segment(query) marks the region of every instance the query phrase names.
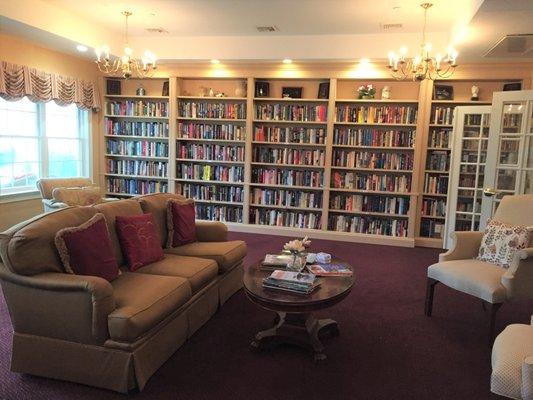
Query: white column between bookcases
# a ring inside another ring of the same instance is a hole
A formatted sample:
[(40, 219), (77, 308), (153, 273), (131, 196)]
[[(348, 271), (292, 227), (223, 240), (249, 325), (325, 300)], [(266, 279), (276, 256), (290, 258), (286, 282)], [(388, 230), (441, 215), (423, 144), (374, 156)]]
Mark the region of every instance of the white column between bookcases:
[(176, 151), (178, 132), (178, 103), (179, 83), (177, 77), (169, 77), (169, 138), (168, 169), (168, 184), (169, 182), (168, 191), (170, 193), (176, 193), (177, 164), (176, 157)]
[(331, 180), (331, 170), (333, 146), (333, 139), (335, 115), (337, 80), (336, 78), (330, 79), (330, 86), (327, 115), (327, 125), (325, 147), (326, 155), (325, 153), (324, 173), (322, 203), (322, 230), (328, 230), (329, 208), (329, 203)]
[(247, 82), (246, 118), (245, 154), (245, 160), (243, 205), (243, 213), (242, 222), (245, 224), (249, 224), (249, 220), (251, 197), (251, 192), (252, 162), (252, 144), (254, 131), (253, 121), (255, 113), (254, 107), (255, 81), (253, 77), (248, 77)]

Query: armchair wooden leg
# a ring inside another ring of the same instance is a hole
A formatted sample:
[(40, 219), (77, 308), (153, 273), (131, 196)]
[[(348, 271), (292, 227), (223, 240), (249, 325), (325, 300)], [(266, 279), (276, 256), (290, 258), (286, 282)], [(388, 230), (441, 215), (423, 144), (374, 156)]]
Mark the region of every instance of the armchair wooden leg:
[(433, 300), (435, 287), (436, 284), (440, 282), (435, 279), (431, 278), (427, 278), (426, 298), (425, 301), (425, 315), (429, 317), (432, 315)]
[(495, 337), (494, 332), (495, 323), (496, 317), (497, 312), (503, 304), (503, 303), (494, 303), (485, 302), (486, 308), (488, 308), (489, 312), (489, 334), (488, 338), (489, 346), (492, 346)]

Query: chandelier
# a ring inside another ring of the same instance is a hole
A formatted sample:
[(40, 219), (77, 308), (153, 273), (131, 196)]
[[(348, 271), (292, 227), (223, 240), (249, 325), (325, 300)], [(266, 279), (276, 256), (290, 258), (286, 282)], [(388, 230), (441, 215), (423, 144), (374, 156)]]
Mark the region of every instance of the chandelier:
[(407, 49), (404, 45), (400, 50), (399, 55), (393, 52), (389, 52), (388, 57), (388, 67), (393, 77), (397, 80), (416, 80), (421, 81), (425, 79), (434, 80), (440, 78), (448, 78), (452, 76), (457, 66), (457, 60), (458, 52), (450, 46), (445, 57), (438, 53), (434, 58), (430, 55), (432, 44), (426, 41), (427, 10), (434, 4), (430, 3), (423, 3), (420, 5), (424, 10), (424, 22), (422, 36), (422, 41), (419, 54), (410, 59), (406, 59)]
[(121, 76), (127, 79), (132, 77), (144, 78), (152, 76), (157, 67), (156, 64), (156, 56), (147, 49), (142, 58), (138, 59), (133, 57), (133, 50), (129, 47), (128, 40), (128, 19), (133, 13), (129, 11), (125, 11), (121, 14), (125, 16), (124, 47), (124, 52), (122, 56), (111, 59), (109, 46), (104, 45), (95, 49), (97, 59), (95, 61), (100, 71), (107, 75), (114, 76)]

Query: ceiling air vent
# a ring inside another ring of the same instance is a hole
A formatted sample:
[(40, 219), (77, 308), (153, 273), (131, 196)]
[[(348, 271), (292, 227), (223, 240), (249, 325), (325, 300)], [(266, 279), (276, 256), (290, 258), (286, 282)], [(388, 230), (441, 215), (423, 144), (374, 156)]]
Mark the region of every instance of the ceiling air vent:
[(166, 34), (170, 33), (167, 30), (161, 27), (157, 27), (159, 28), (146, 28), (146, 32), (147, 31), (150, 33)]
[(274, 32), (278, 31), (278, 28), (275, 26), (257, 26), (256, 28), (258, 32), (263, 32), (261, 33), (268, 32)]
[(533, 58), (533, 34), (517, 34), (513, 35), (508, 35), (502, 38), (485, 53), (483, 57), (492, 58)]
[(401, 23), (387, 23), (385, 24), (379, 24), (381, 25), (381, 29), (384, 30), (399, 29), (403, 27), (403, 24)]

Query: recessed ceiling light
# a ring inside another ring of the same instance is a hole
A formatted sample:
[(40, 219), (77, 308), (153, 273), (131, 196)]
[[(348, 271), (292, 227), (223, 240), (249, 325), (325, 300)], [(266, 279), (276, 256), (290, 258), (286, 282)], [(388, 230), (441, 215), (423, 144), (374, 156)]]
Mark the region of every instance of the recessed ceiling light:
[(212, 59), (211, 62), (211, 64), (220, 64), (220, 60), (216, 59)]
[(80, 44), (79, 43), (76, 47), (77, 51), (82, 52), (86, 52), (88, 49), (88, 47), (84, 45)]
[(293, 62), (292, 59), (290, 59), (286, 58), (288, 59), (284, 59), (281, 61), (285, 64), (291, 64)]

